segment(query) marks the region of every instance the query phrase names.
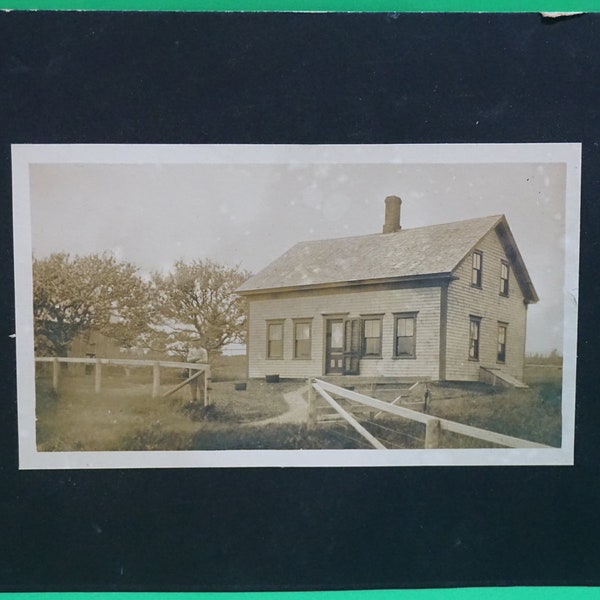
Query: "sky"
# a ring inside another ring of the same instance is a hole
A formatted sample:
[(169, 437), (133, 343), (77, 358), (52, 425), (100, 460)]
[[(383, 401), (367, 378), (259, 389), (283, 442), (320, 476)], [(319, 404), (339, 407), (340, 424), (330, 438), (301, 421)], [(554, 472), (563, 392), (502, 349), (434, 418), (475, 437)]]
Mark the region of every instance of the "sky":
[(109, 251), (121, 260), (133, 262), (145, 273), (169, 269), (176, 260), (211, 259), (256, 273), (296, 243), (303, 241), (380, 233), (384, 218), (384, 197), (395, 194), (402, 198), (401, 227), (409, 228), (505, 213), (539, 297), (539, 303), (528, 308), (527, 352), (547, 352), (562, 348), (566, 169), (563, 163), (368, 164), (291, 162), (287, 164), (119, 164), (47, 163), (30, 165), (30, 193), (33, 254), (40, 259), (58, 251), (81, 255)]

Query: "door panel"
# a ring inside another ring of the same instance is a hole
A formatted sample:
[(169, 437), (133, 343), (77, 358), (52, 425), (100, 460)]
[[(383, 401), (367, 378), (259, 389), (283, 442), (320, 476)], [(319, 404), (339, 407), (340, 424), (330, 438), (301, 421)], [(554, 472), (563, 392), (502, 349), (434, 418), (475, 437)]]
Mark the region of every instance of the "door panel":
[(326, 356), (325, 373), (342, 373), (343, 369), (344, 345), (344, 324), (343, 319), (328, 319), (326, 329)]

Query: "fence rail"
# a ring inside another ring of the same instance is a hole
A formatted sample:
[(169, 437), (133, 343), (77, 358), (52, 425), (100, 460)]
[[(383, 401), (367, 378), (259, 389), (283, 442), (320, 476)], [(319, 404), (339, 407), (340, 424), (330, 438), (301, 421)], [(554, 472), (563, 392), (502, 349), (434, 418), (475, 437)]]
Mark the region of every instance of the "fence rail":
[(203, 392), (203, 401), (205, 406), (210, 405), (210, 384), (211, 378), (210, 365), (206, 363), (193, 363), (181, 362), (102, 358), (44, 357), (35, 357), (36, 363), (49, 363), (53, 364), (52, 373), (52, 387), (57, 393), (60, 383), (60, 363), (92, 365), (95, 367), (94, 388), (95, 393), (100, 393), (102, 385), (102, 366), (151, 367), (153, 372), (152, 381), (152, 398), (160, 397), (161, 369), (169, 368), (186, 369), (197, 372), (161, 396), (165, 398), (181, 388), (185, 385), (200, 378), (204, 381), (200, 382), (200, 388)]
[[(309, 380), (313, 389), (374, 447), (386, 449), (379, 441), (375, 444), (371, 438), (374, 438), (353, 416), (336, 402), (328, 392), (345, 399), (388, 413), (421, 423), (425, 425), (425, 448), (439, 448), (440, 432), (444, 430), (507, 447), (514, 448), (550, 448), (550, 446), (531, 441), (475, 427), (444, 419), (388, 403), (330, 383), (319, 379)], [(309, 395), (309, 408), (308, 425), (312, 428), (316, 423), (316, 405), (313, 391)]]

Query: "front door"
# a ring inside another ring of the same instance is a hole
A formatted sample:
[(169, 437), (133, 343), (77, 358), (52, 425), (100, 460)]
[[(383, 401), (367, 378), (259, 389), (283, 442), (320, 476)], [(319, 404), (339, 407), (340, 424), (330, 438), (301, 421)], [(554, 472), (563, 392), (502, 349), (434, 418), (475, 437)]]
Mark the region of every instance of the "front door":
[(343, 369), (344, 345), (344, 323), (343, 319), (328, 319), (326, 325), (326, 357), (325, 374), (336, 373), (342, 373)]

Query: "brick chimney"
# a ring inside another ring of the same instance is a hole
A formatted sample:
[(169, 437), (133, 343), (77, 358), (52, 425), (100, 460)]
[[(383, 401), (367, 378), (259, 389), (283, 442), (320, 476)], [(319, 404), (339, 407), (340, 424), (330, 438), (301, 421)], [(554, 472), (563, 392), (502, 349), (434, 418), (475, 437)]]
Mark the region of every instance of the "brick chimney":
[(401, 204), (402, 202), (400, 198), (396, 196), (389, 196), (385, 198), (385, 221), (383, 227), (382, 233), (393, 233), (401, 230), (400, 220)]

